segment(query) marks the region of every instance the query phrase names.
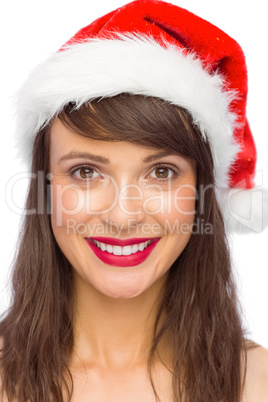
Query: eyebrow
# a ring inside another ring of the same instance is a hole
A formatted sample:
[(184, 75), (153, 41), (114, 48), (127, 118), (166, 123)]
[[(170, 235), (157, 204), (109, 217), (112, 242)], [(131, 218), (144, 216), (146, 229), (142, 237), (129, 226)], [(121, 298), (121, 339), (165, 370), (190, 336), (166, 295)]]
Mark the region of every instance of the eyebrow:
[(178, 155), (174, 152), (174, 153), (171, 151), (163, 151), (156, 154), (153, 154), (146, 157), (142, 160), (145, 163), (149, 163), (166, 156), (174, 155)]
[(79, 158), (84, 159), (89, 159), (95, 162), (98, 162), (104, 164), (108, 164), (110, 163), (109, 159), (106, 158), (102, 156), (89, 153), (85, 152), (80, 152), (72, 151), (65, 155), (60, 158), (59, 163), (63, 162), (62, 161), (75, 159)]
[[(85, 152), (81, 152), (71, 151), (65, 155), (60, 158), (59, 163), (60, 163), (66, 160), (70, 160), (79, 158), (84, 159), (89, 159), (95, 162), (98, 162), (104, 164), (108, 164), (110, 163), (109, 159), (102, 156)], [(149, 163), (166, 156), (173, 155), (173, 153), (169, 151), (163, 151), (156, 154), (153, 154), (148, 156), (141, 160), (145, 163)]]

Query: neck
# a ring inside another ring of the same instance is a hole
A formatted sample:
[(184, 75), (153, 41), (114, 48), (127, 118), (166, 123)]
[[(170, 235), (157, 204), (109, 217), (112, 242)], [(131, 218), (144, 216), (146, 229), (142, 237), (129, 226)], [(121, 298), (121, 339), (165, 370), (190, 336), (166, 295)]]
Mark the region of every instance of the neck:
[(108, 297), (100, 293), (75, 274), (75, 281), (76, 299), (74, 313), (74, 350), (71, 364), (80, 365), (91, 365), (95, 363), (104, 367), (111, 368), (147, 364), (150, 351), (150, 347), (153, 339), (154, 326), (159, 306), (158, 301), (162, 299), (159, 296), (163, 290), (164, 279), (155, 284), (149, 289), (138, 296), (128, 299), (116, 299)]

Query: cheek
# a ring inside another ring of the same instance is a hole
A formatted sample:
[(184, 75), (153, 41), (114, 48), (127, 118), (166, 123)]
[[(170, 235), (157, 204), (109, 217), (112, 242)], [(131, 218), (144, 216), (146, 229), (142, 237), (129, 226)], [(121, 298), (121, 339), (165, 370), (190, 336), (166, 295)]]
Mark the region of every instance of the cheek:
[(51, 197), (52, 219), (60, 226), (65, 225), (68, 219), (72, 219), (79, 223), (87, 220), (93, 216), (97, 217), (104, 213), (106, 213), (113, 209), (118, 199), (117, 189), (113, 182), (104, 184), (100, 186), (84, 187), (69, 185), (64, 185), (60, 184), (55, 181), (51, 186)]
[(159, 221), (166, 221), (164, 220), (173, 221), (178, 219), (182, 222), (188, 222), (190, 223), (194, 221), (196, 210), (195, 211), (196, 199), (196, 187), (188, 184), (169, 191), (154, 191), (154, 193), (147, 194), (144, 204), (144, 212), (150, 216), (154, 217)]
[(74, 219), (78, 222), (82, 219), (85, 214), (86, 210), (86, 200), (84, 195), (82, 191), (78, 189), (70, 188), (67, 186), (52, 185), (51, 192), (51, 218), (53, 226), (58, 228), (67, 226), (69, 220)]
[(67, 226), (69, 221), (75, 222), (77, 224), (85, 222), (92, 217), (94, 213), (96, 217), (97, 215), (104, 210), (109, 208), (109, 206), (112, 202), (107, 196), (107, 192), (105, 189), (93, 190), (85, 190), (79, 187), (75, 187), (66, 185), (65, 186), (54, 184), (51, 185), (51, 217), (53, 224), (60, 227)]
[(181, 186), (175, 190), (172, 196), (172, 216), (178, 216), (182, 222), (193, 222), (196, 212), (196, 187), (188, 184), (187, 185)]
[(51, 222), (53, 233), (57, 243), (62, 251), (73, 267), (78, 266), (79, 268), (81, 261), (79, 256), (83, 255), (83, 236), (87, 233), (88, 229), (87, 221), (89, 217), (87, 213), (86, 202), (86, 192), (85, 192), (67, 185), (65, 186), (53, 183), (51, 194)]
[(166, 195), (166, 201), (165, 203), (166, 207), (163, 214), (157, 214), (157, 221), (163, 232), (165, 233), (163, 246), (159, 260), (160, 261), (159, 266), (165, 266), (167, 270), (181, 254), (187, 245), (191, 237), (194, 226), (196, 210), (195, 209), (196, 202), (195, 195), (195, 187), (187, 187), (174, 191)]

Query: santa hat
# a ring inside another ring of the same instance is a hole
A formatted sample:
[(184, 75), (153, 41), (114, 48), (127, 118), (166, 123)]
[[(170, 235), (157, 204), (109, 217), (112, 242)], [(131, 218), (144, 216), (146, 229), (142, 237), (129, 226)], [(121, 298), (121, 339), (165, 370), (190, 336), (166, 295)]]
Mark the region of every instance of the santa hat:
[[(78, 107), (84, 103), (99, 97), (111, 97), (121, 93), (139, 94), (158, 97), (187, 109), (200, 129), (205, 141), (209, 140), (214, 158), (216, 186), (218, 199), (225, 217), (227, 228), (242, 231), (250, 229), (260, 232), (263, 222), (263, 196), (257, 205), (251, 205), (256, 159), (256, 149), (246, 116), (247, 86), (247, 72), (244, 55), (238, 43), (217, 27), (182, 8), (157, 0), (136, 0), (98, 19), (77, 33), (54, 55), (34, 70), (21, 90), (18, 99), (19, 118), (18, 141), (19, 151), (30, 163), (34, 138), (39, 129), (49, 123), (70, 102), (74, 102)], [(231, 210), (234, 203), (238, 204), (238, 210)]]

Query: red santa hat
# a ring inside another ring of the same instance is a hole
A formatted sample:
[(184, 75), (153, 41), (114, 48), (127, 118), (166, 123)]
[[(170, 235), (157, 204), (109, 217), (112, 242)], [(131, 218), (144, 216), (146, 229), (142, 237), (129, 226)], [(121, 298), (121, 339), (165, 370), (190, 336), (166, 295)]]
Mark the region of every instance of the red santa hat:
[[(256, 149), (246, 116), (247, 86), (247, 72), (244, 55), (238, 43), (217, 27), (182, 8), (159, 0), (136, 0), (98, 19), (78, 32), (54, 55), (34, 70), (21, 90), (18, 98), (19, 118), (18, 143), (20, 152), (30, 162), (34, 138), (39, 129), (47, 124), (70, 102), (74, 102), (78, 107), (84, 103), (99, 97), (110, 97), (124, 92), (158, 97), (188, 110), (199, 127), (205, 140), (209, 140), (214, 158), (216, 187), (219, 201), (229, 229), (249, 229), (258, 230), (262, 223), (262, 202), (252, 210), (250, 191), (253, 187), (256, 159)], [(246, 191), (235, 191), (235, 202), (244, 206), (247, 197), (247, 206), (251, 211), (240, 212), (240, 219), (236, 212), (232, 213), (230, 189), (242, 188)], [(248, 212), (257, 216), (247, 218)]]

